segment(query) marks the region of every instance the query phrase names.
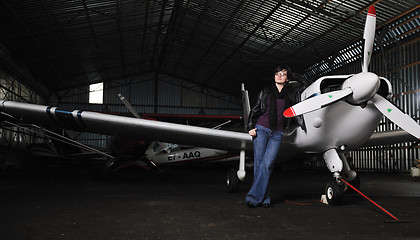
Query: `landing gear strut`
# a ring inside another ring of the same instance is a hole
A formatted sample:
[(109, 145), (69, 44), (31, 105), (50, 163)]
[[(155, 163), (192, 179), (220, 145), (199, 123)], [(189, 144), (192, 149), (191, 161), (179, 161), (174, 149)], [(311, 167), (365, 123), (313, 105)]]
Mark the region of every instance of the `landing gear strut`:
[(240, 181), (244, 181), (246, 173), (245, 170), (245, 151), (243, 150), (240, 151), (240, 157), (239, 168), (238, 172), (237, 170), (232, 168), (228, 170), (227, 175), (227, 180), (226, 182), (227, 186), (227, 190), (229, 193), (236, 192), (238, 188), (238, 185)]
[(349, 165), (345, 156), (343, 153), (338, 153), (336, 149), (331, 149), (323, 153), (325, 154), (323, 156), (327, 166), (333, 175), (333, 179), (326, 184), (325, 190), (325, 194), (329, 205), (340, 205), (343, 200), (344, 192), (349, 188), (341, 180), (342, 178), (347, 181), (355, 184), (358, 189), (360, 185), (360, 179), (356, 172), (350, 169)]

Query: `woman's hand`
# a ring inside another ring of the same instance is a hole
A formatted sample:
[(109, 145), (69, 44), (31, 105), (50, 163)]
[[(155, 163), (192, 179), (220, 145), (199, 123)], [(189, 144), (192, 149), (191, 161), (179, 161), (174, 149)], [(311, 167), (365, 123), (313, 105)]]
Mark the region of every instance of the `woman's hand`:
[(250, 132), (248, 132), (250, 136), (254, 137), (258, 134), (256, 133), (257, 129), (255, 128), (250, 130), (248, 131)]

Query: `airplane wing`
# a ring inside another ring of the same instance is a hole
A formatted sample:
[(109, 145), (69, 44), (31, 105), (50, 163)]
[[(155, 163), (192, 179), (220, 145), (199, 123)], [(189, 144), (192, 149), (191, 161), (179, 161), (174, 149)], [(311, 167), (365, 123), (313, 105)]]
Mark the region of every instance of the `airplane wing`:
[(37, 124), (47, 127), (55, 127), (114, 135), (134, 136), (156, 139), (160, 141), (173, 142), (195, 146), (200, 146), (219, 149), (228, 149), (245, 150), (252, 149), (252, 137), (247, 133), (213, 129), (149, 120), (133, 118), (80, 110), (68, 111), (59, 109), (54, 107), (9, 101), (4, 100), (0, 100), (0, 111), (3, 113), (23, 122)]
[(363, 145), (365, 147), (370, 146), (374, 146), (387, 145), (400, 143), (405, 142), (414, 142), (419, 140), (404, 130), (400, 129), (399, 130), (395, 130), (382, 132), (377, 132), (373, 133), (369, 140)]

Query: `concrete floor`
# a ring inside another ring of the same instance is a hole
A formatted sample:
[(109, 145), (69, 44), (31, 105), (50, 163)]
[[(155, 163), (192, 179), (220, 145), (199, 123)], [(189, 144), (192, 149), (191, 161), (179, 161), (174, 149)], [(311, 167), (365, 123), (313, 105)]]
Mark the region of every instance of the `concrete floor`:
[(361, 174), (361, 190), (368, 196), (377, 202), (399, 219), (414, 221), (409, 223), (384, 223), (391, 218), (359, 195), (346, 195), (342, 206), (327, 206), (319, 201), (325, 185), (331, 175), (326, 171), (297, 171), (285, 172), (275, 171), (272, 180), (272, 193), (274, 205), (270, 208), (261, 208), (249, 209), (243, 200), (251, 184), (252, 177), (242, 184), (238, 193), (230, 194), (224, 190), (225, 169), (221, 168), (188, 167), (174, 169), (170, 178), (164, 178), (136, 169), (122, 171), (101, 181), (94, 181), (86, 172), (58, 169), (53, 169), (28, 175), (8, 173), (0, 177), (0, 238), (4, 240), (25, 239), (176, 239), (420, 239), (420, 181), (405, 174)]

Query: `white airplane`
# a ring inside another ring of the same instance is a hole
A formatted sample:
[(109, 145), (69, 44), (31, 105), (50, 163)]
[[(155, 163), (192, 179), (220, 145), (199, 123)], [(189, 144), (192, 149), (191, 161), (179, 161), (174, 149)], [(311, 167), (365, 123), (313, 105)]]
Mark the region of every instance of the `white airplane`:
[[(120, 159), (111, 160), (111, 163), (107, 167), (107, 172), (114, 171), (130, 166), (137, 166), (144, 169), (154, 171), (161, 173), (164, 173), (163, 168), (169, 165), (184, 163), (216, 163), (236, 161), (239, 160), (239, 155), (238, 151), (230, 152), (227, 150), (214, 149), (181, 145), (163, 142), (152, 141), (145, 152), (144, 155), (139, 157), (131, 156), (131, 158), (135, 158), (131, 161), (117, 161)], [(229, 191), (234, 191), (227, 186)], [(234, 186), (231, 186), (232, 189)]]
[[(208, 148), (189, 146), (164, 142), (152, 141), (142, 156), (130, 156), (129, 158), (134, 159), (129, 161), (124, 161), (125, 157), (113, 159), (110, 159), (110, 161), (105, 172), (116, 171), (129, 166), (136, 166), (147, 170), (156, 171), (160, 173), (164, 173), (163, 167), (166, 169), (166, 166), (183, 163), (198, 163), (217, 163), (237, 161), (239, 160), (239, 152), (237, 151), (232, 152), (227, 150), (214, 149)], [(235, 179), (236, 171), (235, 169), (229, 169), (227, 173), (228, 181), (235, 181), (234, 183), (228, 182), (227, 187), (228, 192), (236, 192), (238, 180)], [(136, 111), (133, 107), (122, 94), (117, 94), (127, 108), (136, 118), (141, 119), (140, 115)], [(243, 85), (242, 95), (246, 94), (244, 101), (244, 109), (249, 109), (249, 101), (247, 93), (244, 89)], [(224, 125), (231, 122), (230, 120), (214, 127), (211, 129), (219, 129)], [(249, 114), (249, 110), (245, 113)]]
[[(344, 154), (346, 151), (356, 149), (371, 139), (378, 145), (382, 136), (387, 141), (399, 140), (416, 141), (420, 138), (420, 125), (386, 99), (390, 94), (392, 90), (390, 82), (386, 79), (368, 71), (369, 64), (373, 47), (376, 21), (376, 14), (375, 7), (370, 6), (364, 32), (364, 54), (361, 73), (356, 74), (322, 77), (305, 89), (301, 96), (302, 101), (284, 112), (285, 117), (302, 115), (305, 121), (305, 126), (296, 126), (285, 131), (284, 143), (280, 152), (280, 156), (294, 152), (292, 148), (305, 152), (322, 154), (328, 168), (333, 176), (333, 180), (327, 183), (326, 192), (327, 199), (330, 205), (339, 205), (343, 200), (344, 186), (341, 179), (351, 182), (357, 180), (357, 173), (350, 169)], [(240, 162), (237, 174), (238, 178), (243, 180), (245, 176), (245, 150), (252, 150), (252, 139), (247, 133), (213, 129), (111, 115), (79, 110), (65, 111), (54, 107), (0, 100), (0, 111), (14, 119), (36, 123), (42, 123), (48, 126), (65, 127), (80, 130), (98, 132), (116, 135), (137, 136), (145, 136), (168, 142), (219, 149), (240, 150)], [(383, 115), (388, 118), (414, 137), (410, 137), (401, 131), (394, 132), (398, 137), (387, 137), (385, 133), (373, 134)]]
[[(344, 151), (357, 149), (367, 142), (378, 125), (383, 115), (416, 138), (411, 138), (400, 131), (391, 133), (381, 133), (381, 137), (387, 136), (388, 141), (392, 140), (389, 135), (394, 135), (396, 140), (420, 140), (420, 128), (419, 124), (387, 100), (391, 96), (392, 90), (390, 81), (373, 73), (367, 72), (373, 48), (376, 24), (376, 11), (373, 5), (368, 10), (363, 37), (364, 43), (364, 53), (362, 61), (362, 72), (357, 74), (322, 77), (309, 86), (301, 95), (301, 102), (291, 107), (284, 112), (284, 117), (293, 117), (302, 115), (305, 121), (306, 131), (299, 127), (291, 134), (290, 141), (299, 151), (318, 153), (323, 153), (323, 157), (328, 168), (333, 174), (335, 180), (328, 183), (326, 189), (326, 194), (329, 204), (336, 205), (340, 204), (342, 200), (343, 185), (340, 181), (341, 177), (351, 182), (356, 179), (356, 172), (351, 170), (344, 155)], [(379, 145), (379, 137), (375, 136), (375, 141)]]

